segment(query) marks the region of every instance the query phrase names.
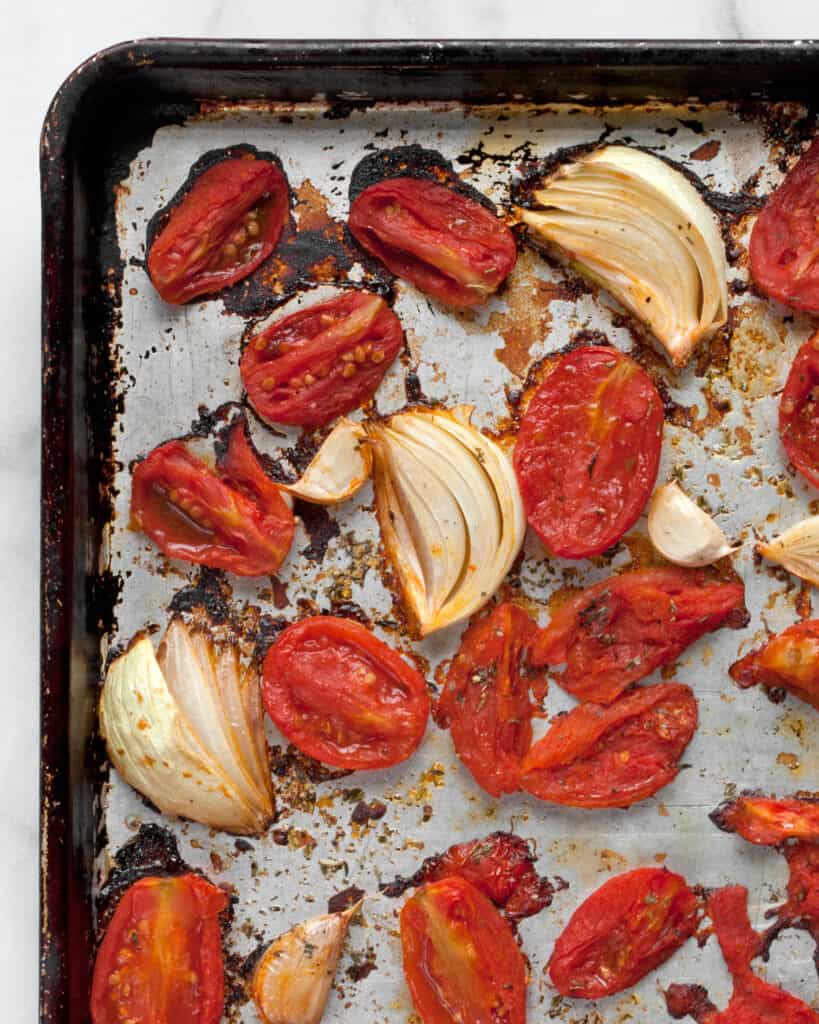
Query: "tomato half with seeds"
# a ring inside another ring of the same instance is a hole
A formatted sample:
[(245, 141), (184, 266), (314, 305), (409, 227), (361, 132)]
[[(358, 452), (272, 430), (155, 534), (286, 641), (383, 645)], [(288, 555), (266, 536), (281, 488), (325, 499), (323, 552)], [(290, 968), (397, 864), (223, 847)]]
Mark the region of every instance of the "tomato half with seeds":
[(291, 546), (295, 525), (293, 514), (273, 481), (266, 475), (250, 442), (245, 420), (238, 420), (230, 427), (226, 451), (214, 469), (194, 455), (183, 440), (174, 440), (155, 449), (134, 468), (131, 503), (132, 525), (146, 534), (167, 556), (228, 571), (243, 576), (260, 576), (277, 572)]
[(349, 216), (349, 229), (358, 242), (397, 276), (409, 281), (425, 293), (453, 308), (468, 308), (482, 304), (496, 291), (514, 267), (517, 255), (514, 237), (509, 228), (481, 203), (437, 182), (421, 178), (400, 177), (383, 180), (363, 190), (352, 203)]
[(91, 999), (91, 1013), (94, 1024), (121, 1024), (125, 1021), (155, 1024), (218, 1024), (222, 1016), (224, 997), (224, 975), (219, 917), (230, 901), (223, 891), (197, 875), (187, 874), (175, 877), (144, 877), (132, 885), (123, 895), (106, 930), (95, 961)]
[(722, 582), (690, 568), (629, 571), (592, 585), (558, 609), (531, 649), (530, 659), (533, 665), (566, 666), (565, 671), (552, 678), (579, 699), (603, 703), (611, 702), (631, 684), (678, 657), (693, 641), (725, 624), (737, 628), (746, 624), (749, 617), (744, 605), (744, 588), (742, 582)]
[(819, 139), (817, 139), (769, 197), (754, 226), (750, 242), (750, 261), (752, 277), (758, 288), (767, 295), (788, 305), (811, 312), (819, 312)]
[(791, 461), (802, 476), (815, 487), (819, 488), (819, 331), (800, 347), (789, 372), (779, 405), (779, 429), (782, 442)]
[(343, 769), (376, 769), (392, 766), (408, 758), (419, 745), (426, 729), (430, 703), (426, 680), (391, 648), (358, 622), (331, 616), (314, 616), (287, 627), (267, 653), (263, 665), (263, 698), (268, 714), (288, 740), (306, 754), (326, 764)]
[(251, 403), (261, 418), (268, 422), (313, 427), (321, 426), (361, 405), (372, 396), (403, 345), (403, 332), (400, 321), (380, 296), (362, 291), (349, 291), (328, 301), (303, 309), (275, 322), (265, 330), (251, 339), (242, 356), (240, 367), (242, 380)]
[(634, 985), (652, 970), (667, 960), (695, 931), (698, 921), (697, 899), (683, 877), (664, 868), (646, 867), (620, 874), (604, 883), (580, 905), (557, 940), (548, 967), (552, 982), (562, 995), (575, 998), (596, 999), (613, 994)]
[(520, 765), (521, 787), (543, 800), (564, 805), (590, 808), (627, 807), (650, 796), (672, 781), (679, 772), (679, 761), (698, 724), (697, 703), (689, 687), (676, 684), (660, 684), (626, 694), (607, 707), (584, 702), (554, 721), (548, 732), (535, 743)]
[(723, 802), (709, 817), (722, 830), (736, 833), (749, 842), (761, 845), (777, 845), (792, 839), (819, 842), (819, 800), (811, 800), (794, 797), (778, 799), (749, 794)]
[(746, 688), (759, 684), (768, 689), (784, 689), (819, 710), (819, 620), (808, 620), (791, 626), (733, 664), (729, 670), (731, 676), (741, 687)]
[(247, 276), (272, 253), (289, 215), (289, 188), (283, 172), (274, 162), (250, 157), (221, 160), (201, 173), (178, 204), (172, 208), (160, 231), (153, 239), (148, 250), (147, 269), (152, 282), (164, 301), (174, 304), (186, 303), (195, 297), (221, 291)]
[(537, 626), (524, 610), (507, 602), (496, 607), (489, 615), (470, 626), (463, 638), (458, 652), (450, 665), (436, 711), (437, 724), (449, 728), (458, 755), (482, 788), (495, 797), (517, 790), (519, 786), (518, 773), (520, 762), (531, 744), (532, 732), (531, 720), (536, 708), (528, 692), (532, 681), (528, 664), (528, 648), (538, 634)]
[(640, 517), (656, 481), (662, 442), (663, 406), (652, 380), (635, 362), (612, 347), (587, 346), (562, 356), (536, 391), (524, 415), (514, 450), (514, 465), (528, 521), (550, 552), (560, 557), (578, 559), (600, 554), (619, 540)]
[(425, 1024), (526, 1024), (526, 966), (510, 926), (481, 892), (463, 878), (451, 877), (421, 887), (404, 905), (399, 916), (405, 976), (414, 1005)]

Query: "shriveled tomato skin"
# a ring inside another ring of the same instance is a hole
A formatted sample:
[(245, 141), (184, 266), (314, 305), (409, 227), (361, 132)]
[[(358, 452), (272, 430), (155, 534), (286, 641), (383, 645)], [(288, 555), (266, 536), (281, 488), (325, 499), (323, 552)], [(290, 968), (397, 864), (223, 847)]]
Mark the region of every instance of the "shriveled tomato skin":
[(263, 664), (263, 699), (267, 712), (283, 734), (303, 752), (328, 765), (352, 770), (386, 768), (407, 759), (418, 747), (425, 731), (431, 705), (425, 679), (390, 647), (360, 623), (332, 616), (313, 616), (287, 627), (268, 651)]
[(519, 763), (531, 745), (532, 733), (531, 719), (536, 707), (528, 692), (533, 682), (528, 665), (528, 649), (538, 633), (537, 626), (523, 609), (509, 603), (503, 603), (471, 626), (464, 635), (460, 648), (449, 668), (435, 714), (439, 725), (449, 728), (459, 757), (482, 788), (494, 797), (519, 789)]
[(405, 904), (399, 917), (405, 976), (415, 1007), (425, 1024), (451, 1024), (454, 1020), (468, 1024), (526, 1024), (526, 966), (510, 927), (485, 896), (463, 878), (451, 877), (421, 887)]
[(759, 684), (769, 689), (782, 688), (819, 710), (819, 618), (794, 624), (769, 640), (761, 647), (750, 652), (732, 665), (729, 670), (731, 676), (741, 687), (746, 688)]
[(201, 173), (181, 201), (171, 211), (165, 224), (149, 245), (147, 268), (152, 282), (164, 301), (173, 304), (186, 303), (195, 297), (219, 291), (246, 277), (272, 253), (289, 215), (289, 191), (287, 181), (281, 169), (273, 162), (245, 157), (222, 160)]
[(790, 306), (810, 312), (819, 312), (819, 191), (816, 186), (819, 175), (819, 139), (817, 139), (768, 199), (755, 224), (751, 236), (749, 253), (752, 278), (757, 287), (767, 295)]
[(579, 699), (609, 704), (630, 685), (676, 658), (683, 650), (704, 634), (725, 625), (740, 627), (748, 622), (743, 583), (712, 580), (698, 569), (632, 570), (596, 583), (560, 607), (532, 647), (530, 658), (533, 665), (566, 666), (565, 672), (553, 677), (558, 684)]
[[(792, 364), (780, 399), (779, 410), (779, 430), (781, 439), (789, 458), (801, 475), (813, 486), (819, 488), (819, 331), (801, 346)], [(819, 234), (817, 234), (817, 246), (819, 246)]]
[(795, 797), (777, 799), (754, 794), (744, 794), (724, 802), (710, 814), (710, 818), (722, 830), (736, 833), (746, 840), (759, 845), (777, 845), (793, 839), (819, 842), (819, 800), (811, 800)]
[(653, 969), (667, 960), (694, 932), (698, 922), (697, 899), (683, 877), (664, 868), (648, 867), (634, 870), (611, 878), (591, 894), (577, 909), (556, 942), (548, 967), (551, 981), (563, 996), (596, 1000), (634, 985)]
[(514, 451), (513, 461), (528, 521), (551, 553), (564, 558), (579, 559), (599, 554), (617, 542), (640, 517), (656, 480), (662, 443), (663, 413), (662, 401), (650, 377), (632, 360), (611, 347), (587, 346), (563, 355), (535, 393), (523, 417)]
[(94, 1024), (120, 1024), (131, 1020), (146, 1024), (219, 1024), (224, 1004), (224, 977), (219, 914), (229, 905), (228, 895), (196, 874), (171, 877), (144, 877), (132, 885), (121, 898), (103, 938), (95, 961), (91, 999), (91, 1013)]
[(509, 228), (481, 203), (437, 182), (420, 178), (398, 177), (383, 180), (364, 189), (351, 204), (348, 226), (357, 241), (396, 275), (411, 282), (423, 292), (454, 308), (467, 308), (482, 304), (495, 292), (513, 269), (517, 256), (515, 240)]
[(400, 321), (379, 295), (351, 290), (326, 302), (311, 306), (275, 322), (264, 331), (250, 339), (240, 362), (242, 380), (251, 403), (259, 415), (268, 422), (311, 427), (321, 426), (361, 405), (372, 396), (403, 345), (403, 331)]
[(610, 705), (581, 704), (556, 720), (549, 730), (531, 749), (520, 765), (521, 787), (543, 800), (564, 805), (589, 808), (626, 807), (647, 798), (672, 781), (679, 771), (679, 760), (698, 724), (697, 704), (691, 689), (680, 684), (660, 684), (626, 694)]
[(192, 454), (183, 441), (174, 440), (156, 448), (134, 468), (131, 501), (131, 523), (143, 532), (169, 557), (222, 569), (244, 576), (258, 576), (277, 572), (289, 550), (295, 529), (294, 518), (279, 491), (262, 469), (248, 439), (244, 421), (237, 421), (230, 429), (227, 451), (219, 466), (214, 470)]

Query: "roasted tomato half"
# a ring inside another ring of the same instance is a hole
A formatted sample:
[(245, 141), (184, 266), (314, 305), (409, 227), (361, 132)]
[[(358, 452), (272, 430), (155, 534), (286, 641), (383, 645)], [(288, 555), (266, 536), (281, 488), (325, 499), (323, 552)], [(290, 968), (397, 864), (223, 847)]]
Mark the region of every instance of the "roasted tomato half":
[(463, 637), (459, 651), (451, 663), (436, 711), (436, 719), (441, 726), (449, 728), (459, 757), (482, 788), (495, 797), (519, 789), (518, 771), (521, 759), (529, 749), (532, 737), (531, 719), (536, 708), (529, 695), (531, 680), (527, 660), (528, 648), (538, 633), (537, 626), (523, 609), (505, 602), (469, 628)]
[(757, 287), (767, 295), (791, 306), (812, 312), (819, 312), (819, 188), (819, 139), (817, 139), (768, 199), (753, 228), (750, 244), (751, 273)]
[(242, 380), (254, 409), (268, 422), (312, 427), (321, 426), (361, 405), (372, 396), (403, 345), (403, 331), (399, 319), (379, 296), (368, 292), (349, 291), (326, 302), (301, 310), (275, 322), (264, 331), (251, 339), (243, 354), (240, 365)]
[(520, 766), (521, 787), (541, 799), (565, 805), (592, 808), (629, 806), (651, 795), (677, 777), (679, 760), (698, 724), (697, 704), (691, 689), (679, 684), (659, 684), (627, 694), (608, 706), (583, 703), (557, 719), (546, 734), (533, 746)]
[(663, 413), (662, 401), (651, 379), (634, 361), (610, 347), (588, 346), (562, 356), (534, 394), (523, 418), (514, 451), (514, 464), (528, 520), (550, 552), (561, 557), (578, 559), (600, 554), (619, 540), (639, 518), (656, 482), (662, 441)]
[(167, 556), (226, 570), (241, 576), (260, 576), (277, 572), (291, 546), (295, 525), (293, 515), (273, 481), (266, 475), (250, 442), (245, 420), (238, 420), (230, 427), (226, 451), (216, 468), (212, 468), (191, 453), (184, 441), (174, 440), (155, 449), (134, 468), (131, 503), (132, 524), (147, 535)]
[(791, 461), (804, 478), (815, 487), (819, 488), (819, 331), (800, 347), (792, 365), (780, 400), (779, 411), (779, 429), (782, 442)]
[(819, 842), (819, 800), (808, 800), (795, 797), (779, 799), (747, 794), (724, 802), (710, 816), (712, 821), (724, 831), (736, 833), (748, 841), (760, 845), (777, 845), (791, 839)]
[(594, 584), (559, 608), (532, 648), (530, 658), (534, 665), (567, 666), (564, 672), (553, 678), (576, 698), (602, 703), (612, 702), (627, 686), (677, 658), (682, 651), (703, 635), (724, 625), (738, 627), (747, 623), (743, 583), (714, 581), (698, 570), (672, 569), (629, 571)]
[(197, 875), (187, 874), (175, 877), (145, 877), (136, 882), (124, 893), (108, 926), (95, 961), (90, 1008), (94, 1024), (121, 1024), (132, 1021), (147, 1024), (218, 1024), (223, 1013), (224, 981), (219, 915), (230, 903), (224, 892)]
[(289, 188), (284, 174), (275, 163), (250, 157), (222, 160), (199, 175), (181, 201), (172, 208), (166, 222), (150, 244), (147, 260), (148, 274), (160, 295), (167, 303), (182, 304), (198, 296), (220, 291), (247, 276), (272, 253), (289, 215)]
[(580, 905), (557, 940), (549, 964), (551, 981), (562, 995), (575, 998), (598, 999), (634, 985), (653, 969), (664, 962), (693, 934), (698, 922), (697, 898), (683, 877), (664, 868), (647, 867), (620, 874), (604, 883)]
[(463, 878), (451, 877), (421, 887), (405, 904), (399, 917), (405, 977), (415, 1006), (425, 1024), (525, 1024), (527, 971), (524, 960), (509, 925), (481, 892)]
[(819, 709), (819, 620), (808, 620), (791, 626), (733, 664), (729, 670), (733, 679), (743, 688), (759, 684), (769, 689), (783, 688), (798, 698)]
[(786, 903), (776, 909), (776, 919), (765, 935), (766, 946), (783, 930), (791, 927), (808, 931), (816, 944), (814, 962), (819, 973), (819, 842), (801, 842), (785, 847), (782, 851), (788, 863), (789, 874)]
[(510, 229), (481, 203), (445, 186), (426, 179), (400, 177), (381, 181), (364, 189), (352, 203), (349, 216), (349, 229), (358, 242), (396, 275), (411, 282), (423, 292), (454, 308), (469, 308), (485, 302), (509, 275), (516, 261), (516, 244)]
[(425, 679), (390, 647), (357, 622), (330, 616), (315, 616), (296, 623), (284, 630), (265, 656), (263, 667), (263, 698), (267, 712), (284, 735), (304, 753), (330, 766), (347, 769), (374, 769), (392, 766), (408, 758), (422, 741), (431, 705)]

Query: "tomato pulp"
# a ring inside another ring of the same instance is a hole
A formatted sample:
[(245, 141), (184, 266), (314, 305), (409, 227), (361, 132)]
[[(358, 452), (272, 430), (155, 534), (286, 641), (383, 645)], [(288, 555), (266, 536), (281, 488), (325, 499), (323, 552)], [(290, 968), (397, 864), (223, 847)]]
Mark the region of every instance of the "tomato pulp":
[(801, 475), (815, 487), (819, 487), (819, 403), (819, 331), (800, 347), (789, 372), (779, 405), (779, 429), (781, 438), (789, 458)]
[(429, 713), (430, 701), (425, 679), (392, 649), (357, 622), (330, 616), (314, 616), (287, 627), (266, 654), (263, 666), (263, 698), (268, 714), (288, 740), (306, 754), (326, 764), (344, 769), (372, 769), (389, 767), (408, 758), (421, 743)]
[(791, 839), (819, 842), (819, 800), (808, 800), (795, 797), (779, 799), (749, 794), (723, 802), (709, 817), (722, 830), (736, 833), (748, 841), (760, 845), (777, 845)]
[(743, 689), (758, 684), (770, 689), (784, 688), (798, 698), (819, 709), (819, 620), (808, 620), (791, 626), (733, 664), (729, 670), (731, 676)]

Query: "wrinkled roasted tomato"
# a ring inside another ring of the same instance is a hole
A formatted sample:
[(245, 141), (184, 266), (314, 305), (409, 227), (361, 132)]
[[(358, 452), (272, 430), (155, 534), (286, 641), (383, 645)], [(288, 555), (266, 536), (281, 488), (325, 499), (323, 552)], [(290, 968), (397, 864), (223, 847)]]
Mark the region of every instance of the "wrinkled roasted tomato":
[(289, 193), (286, 177), (277, 165), (269, 161), (249, 157), (222, 160), (201, 173), (179, 203), (171, 211), (163, 227), (151, 242), (147, 258), (148, 274), (160, 295), (167, 303), (185, 303), (198, 296), (220, 291), (247, 276), (272, 253), (288, 217)]
[(781, 931), (787, 928), (795, 928), (807, 931), (812, 937), (817, 946), (813, 957), (819, 973), (819, 842), (799, 842), (782, 849), (788, 864), (789, 874), (787, 889), (787, 901), (775, 911), (776, 922), (767, 930), (764, 939), (766, 948)]
[(562, 995), (575, 998), (596, 999), (618, 992), (635, 984), (648, 973), (666, 960), (693, 934), (698, 922), (697, 898), (683, 877), (664, 868), (648, 867), (634, 870), (611, 878), (591, 894), (576, 910), (556, 942), (549, 963), (551, 981)]
[(651, 795), (677, 777), (679, 759), (692, 737), (698, 722), (697, 703), (690, 688), (676, 684), (659, 684), (626, 694), (609, 706), (583, 703), (557, 719), (546, 734), (532, 747), (520, 766), (521, 785), (527, 791), (544, 800), (565, 805), (592, 808), (629, 806)]
[(519, 789), (518, 772), (520, 761), (529, 749), (532, 737), (531, 718), (536, 708), (528, 694), (531, 681), (527, 667), (527, 650), (539, 630), (523, 609), (505, 602), (469, 628), (463, 637), (459, 651), (451, 663), (436, 711), (437, 724), (450, 730), (457, 753), (481, 787), (495, 797)]
[(421, 887), (405, 904), (400, 915), (400, 928), (405, 976), (414, 1005), (425, 1024), (451, 1024), (455, 1021), (471, 1024), (526, 1024), (526, 966), (511, 929), (492, 904), (477, 888), (462, 878), (450, 877)]
[(768, 199), (753, 228), (750, 243), (751, 275), (758, 288), (767, 295), (791, 306), (812, 312), (819, 312), (819, 190), (816, 185), (819, 174), (819, 139), (811, 146)]
[(722, 830), (736, 833), (748, 841), (760, 845), (777, 845), (789, 839), (807, 840), (819, 842), (819, 800), (808, 800), (795, 797), (779, 799), (750, 794), (746, 794), (724, 802), (710, 814), (710, 819)]
[(193, 455), (182, 440), (174, 440), (156, 448), (134, 468), (131, 501), (132, 524), (149, 537), (167, 556), (228, 571), (243, 576), (260, 576), (277, 572), (289, 550), (295, 527), (293, 515), (276, 486), (263, 470), (249, 439), (245, 420), (238, 420), (230, 428), (226, 452), (215, 469)]
[(740, 626), (747, 622), (743, 584), (714, 581), (698, 570), (676, 568), (625, 572), (595, 584), (561, 606), (531, 648), (530, 659), (533, 665), (566, 666), (564, 673), (553, 676), (560, 686), (580, 699), (604, 703), (612, 702), (626, 687), (674, 659), (699, 637), (723, 625)]
[(564, 355), (535, 392), (523, 418), (514, 451), (514, 464), (528, 520), (550, 552), (561, 557), (578, 559), (600, 554), (619, 540), (640, 516), (656, 481), (662, 441), (663, 413), (662, 401), (650, 377), (634, 362), (611, 347), (587, 346)]
[(218, 1024), (223, 1013), (224, 981), (219, 917), (230, 901), (224, 892), (197, 875), (187, 874), (175, 877), (143, 877), (124, 893), (108, 926), (96, 957), (91, 996), (91, 1013), (94, 1024), (123, 1024), (126, 1020), (144, 1024)]
[(751, 927), (747, 911), (747, 890), (740, 886), (731, 886), (713, 892), (708, 899), (708, 912), (713, 922), (724, 959), (733, 979), (733, 991), (729, 1004), (724, 1011), (719, 1011), (709, 999), (707, 991), (700, 985), (671, 985), (664, 994), (670, 1015), (678, 1019), (690, 1014), (700, 1024), (808, 1024), (819, 1024), (819, 1015), (800, 1000), (779, 988), (760, 979), (751, 971), (750, 962), (761, 951), (761, 940)]
[(782, 442), (791, 461), (804, 478), (815, 487), (819, 488), (819, 398), (819, 331), (800, 347), (792, 365), (780, 400), (779, 411), (779, 429)]
[(372, 769), (390, 767), (408, 758), (420, 744), (427, 724), (430, 702), (425, 679), (391, 648), (358, 622), (330, 616), (313, 616), (285, 628), (268, 652), (263, 663), (263, 699), (268, 714), (288, 740), (306, 754), (326, 764), (343, 769)]
[(254, 409), (268, 422), (312, 427), (321, 426), (359, 406), (372, 396), (403, 345), (403, 331), (398, 318), (378, 295), (357, 291), (349, 291), (326, 302), (303, 309), (275, 322), (265, 330), (251, 339), (242, 356), (240, 365), (242, 380)]
[(798, 698), (819, 709), (819, 620), (808, 620), (791, 626), (733, 664), (729, 670), (731, 676), (743, 689), (758, 684), (770, 689), (784, 688)]
[(481, 304), (495, 292), (511, 271), (516, 261), (516, 244), (510, 229), (481, 203), (445, 186), (426, 179), (401, 177), (383, 180), (363, 190), (352, 203), (349, 216), (349, 229), (359, 243), (398, 276), (409, 281), (425, 293), (454, 308), (467, 308)]

